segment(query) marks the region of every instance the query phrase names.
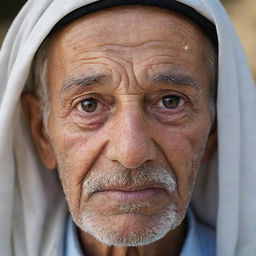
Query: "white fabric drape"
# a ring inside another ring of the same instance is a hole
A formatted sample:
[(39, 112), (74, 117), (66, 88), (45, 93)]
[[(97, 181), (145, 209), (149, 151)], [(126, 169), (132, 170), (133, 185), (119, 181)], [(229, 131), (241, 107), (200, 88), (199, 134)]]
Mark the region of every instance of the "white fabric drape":
[[(66, 206), (55, 171), (46, 171), (39, 161), (27, 129), (21, 109), (20, 96), (27, 79), (33, 57), (38, 48), (51, 29), (60, 19), (73, 10), (95, 1), (83, 0), (29, 0), (16, 18), (7, 35), (0, 53), (0, 226), (0, 255), (33, 256), (37, 255), (50, 256), (60, 256), (65, 222)], [(238, 39), (223, 8), (218, 0), (178, 0), (195, 9), (214, 23), (217, 29), (219, 44), (219, 73), (217, 106), (218, 136), (218, 149), (212, 161), (201, 169), (200, 175), (194, 195), (193, 203), (197, 216), (203, 221), (216, 226), (217, 234), (217, 256), (256, 256), (256, 248), (256, 184), (256, 93), (253, 80), (247, 66), (245, 58)]]

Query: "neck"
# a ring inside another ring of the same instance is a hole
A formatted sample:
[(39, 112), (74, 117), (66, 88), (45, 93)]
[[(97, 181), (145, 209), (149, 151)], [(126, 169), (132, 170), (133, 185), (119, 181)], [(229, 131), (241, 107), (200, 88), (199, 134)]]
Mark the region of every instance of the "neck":
[(187, 222), (185, 219), (180, 226), (166, 234), (165, 237), (155, 242), (145, 246), (131, 247), (120, 247), (108, 246), (100, 242), (90, 235), (78, 229), (80, 240), (81, 246), (85, 254), (89, 256), (161, 256), (165, 256), (169, 255), (176, 256), (180, 255), (187, 231)]

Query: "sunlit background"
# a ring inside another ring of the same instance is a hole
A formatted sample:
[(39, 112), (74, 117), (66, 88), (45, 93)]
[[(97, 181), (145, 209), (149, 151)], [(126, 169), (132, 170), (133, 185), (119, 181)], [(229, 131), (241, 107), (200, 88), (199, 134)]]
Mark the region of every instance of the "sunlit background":
[[(247, 56), (251, 69), (253, 72), (256, 81), (256, 0), (222, 0), (233, 22), (241, 40)], [(26, 1), (24, 0), (0, 0), (0, 45), (9, 26), (16, 14), (22, 6)]]

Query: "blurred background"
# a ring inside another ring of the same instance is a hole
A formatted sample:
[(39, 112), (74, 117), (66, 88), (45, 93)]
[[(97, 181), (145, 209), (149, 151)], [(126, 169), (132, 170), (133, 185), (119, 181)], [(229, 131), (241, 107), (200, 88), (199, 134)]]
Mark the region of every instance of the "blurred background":
[[(239, 36), (246, 53), (250, 66), (256, 81), (256, 0), (221, 0), (231, 18)], [(24, 0), (0, 0), (0, 46), (7, 30), (10, 24), (15, 16), (22, 6), (26, 1)]]

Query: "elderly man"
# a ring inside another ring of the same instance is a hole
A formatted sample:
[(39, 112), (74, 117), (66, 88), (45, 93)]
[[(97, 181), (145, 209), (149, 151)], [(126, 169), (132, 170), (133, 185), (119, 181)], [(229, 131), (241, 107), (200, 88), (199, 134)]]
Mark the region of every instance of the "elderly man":
[[(15, 22), (7, 37), (1, 53), (1, 120), (0, 124), (1, 146), (1, 180), (3, 209), (1, 213), (1, 247), (5, 255), (184, 255), (226, 255), (255, 255), (255, 222), (248, 222), (256, 212), (255, 206), (249, 203), (251, 193), (256, 190), (255, 159), (256, 138), (252, 130), (256, 121), (250, 112), (256, 105), (256, 93), (239, 45), (226, 16), (218, 2), (181, 1), (101, 1), (90, 4), (86, 1), (68, 1), (64, 3), (44, 0), (40, 2), (29, 1)], [(193, 206), (189, 207), (192, 193), (199, 169), (198, 182), (195, 187)], [(68, 205), (68, 215), (59, 184), (59, 179)], [(216, 225), (217, 202), (218, 206), (218, 217)], [(219, 51), (219, 66), (216, 60)], [(218, 90), (218, 104), (215, 98)], [(9, 124), (15, 124), (11, 130)], [(218, 147), (216, 142), (218, 132)]]

